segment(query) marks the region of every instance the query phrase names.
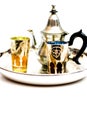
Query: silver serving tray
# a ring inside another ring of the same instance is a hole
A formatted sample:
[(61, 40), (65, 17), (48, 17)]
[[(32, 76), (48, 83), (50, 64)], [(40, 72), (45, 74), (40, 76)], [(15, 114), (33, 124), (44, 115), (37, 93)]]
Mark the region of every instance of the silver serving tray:
[(70, 48), (70, 60), (67, 63), (67, 71), (66, 73), (56, 74), (47, 74), (46, 71), (42, 71), (44, 70), (41, 63), (40, 63), (38, 59), (39, 59), (39, 58), (36, 51), (32, 49), (30, 50), (29, 57), (28, 68), (27, 73), (21, 73), (13, 72), (11, 66), (11, 55), (9, 53), (5, 53), (4, 55), (0, 57), (0, 71), (3, 76), (13, 81), (14, 81), (26, 84), (41, 85), (57, 85), (71, 83), (82, 79), (86, 77), (87, 75), (86, 73), (87, 69), (87, 54), (85, 53), (81, 56), (79, 60), (81, 64), (79, 65), (75, 63), (75, 62), (71, 60), (72, 57), (77, 53), (78, 49), (72, 48)]

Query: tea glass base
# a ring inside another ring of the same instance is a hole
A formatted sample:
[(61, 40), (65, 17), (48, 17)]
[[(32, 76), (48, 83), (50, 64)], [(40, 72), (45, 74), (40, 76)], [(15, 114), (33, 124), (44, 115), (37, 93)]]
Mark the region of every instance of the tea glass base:
[(16, 67), (12, 66), (12, 70), (15, 72), (26, 73), (27, 72), (27, 68), (25, 67)]

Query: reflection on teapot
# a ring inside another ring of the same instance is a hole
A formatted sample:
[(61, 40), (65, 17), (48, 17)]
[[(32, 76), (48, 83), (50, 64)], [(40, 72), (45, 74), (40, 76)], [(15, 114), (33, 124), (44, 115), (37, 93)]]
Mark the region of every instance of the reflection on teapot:
[(42, 42), (41, 46), (39, 50), (40, 61), (42, 65), (43, 65), (48, 68), (47, 69), (48, 73), (62, 73), (66, 72), (66, 64), (69, 59), (69, 49), (68, 51), (69, 47), (67, 47), (72, 45), (75, 38), (77, 37), (81, 37), (83, 41), (83, 44), (81, 48), (77, 54), (72, 60), (76, 62), (77, 64), (81, 64), (79, 62), (79, 58), (82, 54), (86, 48), (87, 44), (87, 36), (84, 34), (83, 34), (82, 30), (79, 31), (71, 35), (71, 36), (68, 42), (64, 41), (65, 36), (68, 34), (67, 32), (63, 30), (60, 24), (60, 22), (56, 13), (57, 13), (57, 12), (54, 5), (52, 5), (52, 10), (50, 11), (51, 13), (50, 17), (49, 17), (47, 25), (45, 29), (41, 32), (42, 34)]

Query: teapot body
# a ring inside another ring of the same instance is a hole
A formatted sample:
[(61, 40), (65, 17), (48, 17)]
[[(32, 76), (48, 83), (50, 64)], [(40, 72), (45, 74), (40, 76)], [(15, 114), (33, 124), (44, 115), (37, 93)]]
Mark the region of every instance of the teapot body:
[(43, 33), (42, 31), (42, 35), (43, 43), (39, 51), (40, 61), (42, 64), (43, 65), (47, 65), (47, 69), (48, 73), (62, 73), (66, 72), (66, 68), (65, 65), (66, 67), (66, 63), (68, 60), (68, 43), (66, 42), (64, 42), (65, 35), (63, 34), (57, 33), (53, 34), (55, 33)]

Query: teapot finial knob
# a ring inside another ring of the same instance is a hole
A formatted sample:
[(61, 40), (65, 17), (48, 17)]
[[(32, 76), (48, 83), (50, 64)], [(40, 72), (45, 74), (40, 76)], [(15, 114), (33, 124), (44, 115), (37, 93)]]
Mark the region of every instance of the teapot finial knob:
[(52, 5), (52, 10), (50, 11), (53, 15), (54, 14), (57, 12), (55, 8), (55, 5)]

